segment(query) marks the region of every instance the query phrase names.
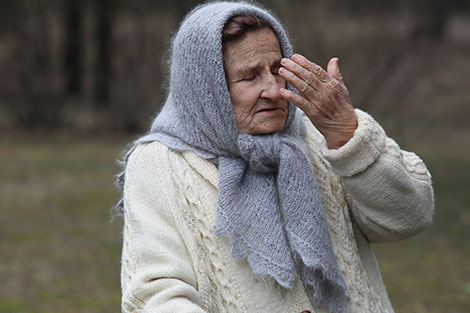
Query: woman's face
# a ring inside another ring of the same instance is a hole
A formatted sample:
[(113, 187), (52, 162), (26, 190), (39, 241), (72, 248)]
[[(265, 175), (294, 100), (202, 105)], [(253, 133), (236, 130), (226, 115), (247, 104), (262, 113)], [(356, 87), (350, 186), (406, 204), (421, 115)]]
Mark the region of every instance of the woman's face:
[(278, 39), (270, 28), (265, 27), (258, 30), (250, 31), (237, 40), (228, 41), (224, 45), (224, 60), (227, 83), (233, 107), (233, 111), (239, 132), (253, 134), (266, 134), (282, 130), (288, 114), (288, 103), (280, 94), (280, 88), (285, 88), (286, 82), (278, 73), (282, 56)]

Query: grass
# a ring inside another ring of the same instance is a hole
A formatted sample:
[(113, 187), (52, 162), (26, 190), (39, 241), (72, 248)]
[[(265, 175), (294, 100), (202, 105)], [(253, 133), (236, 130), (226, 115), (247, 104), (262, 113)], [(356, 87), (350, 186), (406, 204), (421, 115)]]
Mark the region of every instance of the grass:
[(0, 235), (2, 243), (2, 252), (0, 256), (0, 274), (3, 282), (0, 288), (0, 312), (35, 312), (39, 313), (54, 312), (118, 312), (120, 307), (119, 280), (121, 237), (121, 219), (110, 224), (110, 209), (119, 197), (113, 185), (113, 175), (119, 170), (113, 161), (119, 156), (120, 146), (124, 140), (111, 140), (102, 138), (98, 140), (41, 137), (37, 138), (19, 138), (2, 140), (0, 147), (0, 160), (3, 178), (0, 187)]
[(470, 171), (470, 145), (460, 141), (456, 142), (451, 140), (446, 142), (438, 140), (431, 144), (417, 147), (420, 155), (426, 162), (433, 176), (436, 205), (436, 209), (433, 224), (430, 229), (415, 237), (402, 242), (392, 244), (374, 245), (377, 254), (389, 295), (397, 313), (425, 312), (430, 313), (438, 312), (457, 313), (470, 311), (470, 248), (468, 241), (470, 234), (470, 182), (468, 175)]
[[(119, 167), (114, 163), (127, 139), (102, 137), (90, 139), (62, 136), (37, 136), (13, 135), (0, 138), (0, 159), (2, 178), (0, 185), (0, 237), (1, 243), (0, 264), (0, 312), (11, 313), (88, 312), (104, 313), (120, 311), (120, 292), (119, 281), (122, 219), (118, 218), (110, 224), (110, 209), (119, 197), (112, 183)], [(427, 163), (433, 174), (436, 198), (436, 214), (433, 226), (424, 233), (404, 242), (374, 246), (391, 300), (397, 313), (420, 312), (470, 312), (470, 248), (468, 244), (470, 233), (470, 186), (468, 176), (470, 172), (470, 145), (464, 146), (461, 140), (451, 141), (440, 140), (439, 145), (429, 143), (417, 144), (413, 147)]]

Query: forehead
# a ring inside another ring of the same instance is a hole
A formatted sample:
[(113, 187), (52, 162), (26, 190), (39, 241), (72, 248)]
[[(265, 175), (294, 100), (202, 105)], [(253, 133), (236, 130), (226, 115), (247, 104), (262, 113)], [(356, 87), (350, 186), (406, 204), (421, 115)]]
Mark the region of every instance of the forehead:
[(240, 38), (235, 40), (230, 41), (224, 44), (224, 59), (226, 67), (228, 67), (232, 70), (242, 69), (248, 65), (252, 66), (261, 63), (270, 62), (282, 58), (282, 55), (278, 38), (272, 30), (268, 27), (265, 27), (257, 30), (249, 31)]

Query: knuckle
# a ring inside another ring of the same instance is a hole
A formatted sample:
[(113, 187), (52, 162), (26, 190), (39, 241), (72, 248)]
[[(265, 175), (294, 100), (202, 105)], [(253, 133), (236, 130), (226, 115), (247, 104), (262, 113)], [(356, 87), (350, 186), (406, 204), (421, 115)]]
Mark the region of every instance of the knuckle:
[(300, 87), (299, 91), (303, 93), (307, 92), (309, 88), (309, 84), (307, 82), (303, 81)]
[(292, 102), (295, 102), (296, 105), (300, 107), (304, 107), (305, 106), (305, 102), (303, 98), (299, 97), (296, 97), (295, 101)]
[(320, 75), (322, 71), (321, 67), (320, 67), (316, 65), (315, 65), (313, 69), (313, 73), (317, 76), (318, 76)]
[(339, 85), (339, 81), (332, 79), (334, 80), (329, 81), (328, 85), (329, 84), (333, 89), (336, 89)]
[(313, 73), (309, 71), (305, 74), (305, 79), (308, 83), (312, 83), (313, 82), (315, 77)]

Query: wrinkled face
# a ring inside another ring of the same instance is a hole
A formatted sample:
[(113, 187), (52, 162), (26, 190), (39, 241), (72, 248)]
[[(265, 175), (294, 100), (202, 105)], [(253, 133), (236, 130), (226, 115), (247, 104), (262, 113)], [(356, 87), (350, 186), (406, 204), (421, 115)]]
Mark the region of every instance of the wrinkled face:
[(288, 114), (288, 106), (287, 101), (283, 99), (280, 93), (280, 88), (285, 88), (286, 82), (278, 73), (282, 56), (278, 39), (272, 30), (266, 26), (258, 30), (249, 31), (240, 38), (236, 40), (229, 41), (224, 44), (224, 60), (227, 83), (233, 107), (233, 111), (239, 132), (253, 134), (266, 134), (282, 130)]

